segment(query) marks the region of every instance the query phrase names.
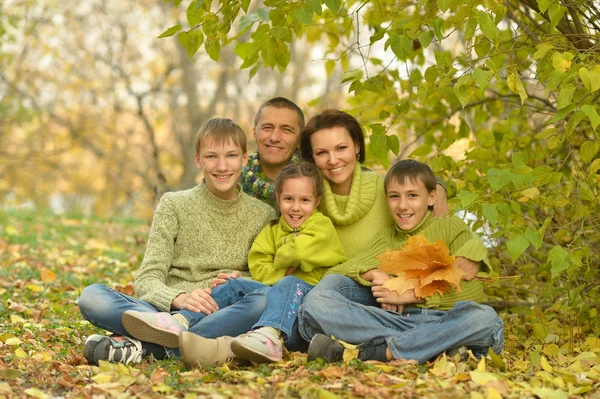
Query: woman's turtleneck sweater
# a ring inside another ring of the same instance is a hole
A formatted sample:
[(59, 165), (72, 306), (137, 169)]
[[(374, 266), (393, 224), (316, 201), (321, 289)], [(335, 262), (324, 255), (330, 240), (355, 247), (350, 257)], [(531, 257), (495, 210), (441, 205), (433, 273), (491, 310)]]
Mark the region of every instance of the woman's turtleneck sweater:
[[(490, 271), (489, 262), (487, 256), (487, 250), (478, 236), (472, 232), (463, 220), (454, 215), (436, 219), (428, 212), (420, 223), (412, 229), (405, 231), (400, 229), (396, 226), (383, 230), (367, 245), (363, 251), (346, 262), (327, 270), (327, 274), (342, 274), (352, 278), (364, 285), (371, 285), (359, 275), (378, 267), (380, 263), (376, 258), (388, 249), (395, 250), (403, 247), (410, 236), (424, 235), (430, 243), (440, 239), (448, 245), (451, 255), (468, 259), (477, 262), (482, 262), (481, 272)], [(426, 299), (425, 307), (446, 310), (452, 308), (457, 301), (473, 300), (479, 303), (483, 298), (483, 285), (478, 279), (461, 282), (461, 292), (452, 289), (443, 295), (436, 294)]]
[(188, 293), (198, 288), (207, 288), (219, 272), (241, 271), (244, 275), (248, 275), (248, 267), (247, 256), (254, 239), (268, 222), (276, 217), (275, 211), (268, 205), (241, 192), (232, 200), (223, 200), (214, 195), (204, 182), (192, 189), (164, 194), (155, 212), (144, 258), (135, 280), (135, 288), (136, 296), (163, 311), (170, 310), (173, 299), (181, 293)]
[(394, 222), (389, 213), (386, 201), (383, 180), (377, 173), (362, 169), (357, 162), (353, 175), (350, 193), (346, 195), (333, 194), (329, 181), (324, 180), (324, 196), (318, 209), (332, 220), (347, 256), (352, 257), (363, 251), (379, 231), (392, 227)]

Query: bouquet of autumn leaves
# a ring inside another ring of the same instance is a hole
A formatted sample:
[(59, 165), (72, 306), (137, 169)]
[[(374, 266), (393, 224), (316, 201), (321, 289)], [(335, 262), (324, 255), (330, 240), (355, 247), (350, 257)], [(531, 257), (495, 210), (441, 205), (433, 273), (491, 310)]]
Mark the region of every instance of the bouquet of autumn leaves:
[(423, 235), (409, 237), (406, 245), (398, 250), (388, 250), (377, 258), (381, 263), (379, 269), (385, 272), (397, 275), (399, 277), (386, 280), (382, 287), (395, 291), (400, 295), (409, 290), (413, 290), (417, 298), (429, 297), (436, 293), (442, 294), (454, 287), (461, 292), (460, 283), (463, 272), (455, 265), (456, 259), (450, 252), (445, 242), (438, 240), (434, 243), (430, 243)]

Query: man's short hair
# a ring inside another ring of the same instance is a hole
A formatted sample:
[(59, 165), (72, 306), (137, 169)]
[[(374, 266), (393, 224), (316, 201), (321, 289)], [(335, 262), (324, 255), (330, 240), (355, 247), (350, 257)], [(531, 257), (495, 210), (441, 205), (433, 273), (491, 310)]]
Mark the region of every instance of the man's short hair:
[(218, 144), (225, 144), (231, 141), (242, 149), (243, 153), (247, 153), (247, 138), (242, 128), (231, 120), (226, 118), (212, 118), (203, 124), (199, 129), (195, 137), (195, 145), (196, 155), (200, 154), (201, 146), (205, 143), (207, 139), (212, 139)]
[(283, 97), (275, 97), (263, 103), (259, 108), (255, 115), (254, 122), (254, 128), (258, 125), (262, 112), (265, 107), (272, 107), (280, 109), (283, 108), (292, 110), (296, 112), (298, 118), (298, 122), (301, 130), (305, 127), (305, 121), (303, 111), (295, 103), (288, 99)]
[(336, 127), (342, 127), (346, 129), (354, 143), (358, 145), (358, 158), (359, 163), (363, 163), (366, 156), (365, 141), (363, 132), (360, 123), (351, 115), (345, 112), (335, 109), (327, 109), (311, 118), (300, 134), (300, 150), (303, 159), (311, 163), (315, 163), (312, 151), (311, 136), (318, 131), (325, 129), (330, 129)]
[(401, 184), (405, 183), (408, 179), (411, 182), (416, 183), (420, 179), (424, 184), (429, 193), (436, 189), (437, 182), (434, 173), (428, 165), (415, 160), (407, 159), (409, 160), (401, 160), (392, 165), (392, 166), (387, 173), (384, 180), (384, 187), (387, 194), (388, 187), (391, 182), (397, 182)]

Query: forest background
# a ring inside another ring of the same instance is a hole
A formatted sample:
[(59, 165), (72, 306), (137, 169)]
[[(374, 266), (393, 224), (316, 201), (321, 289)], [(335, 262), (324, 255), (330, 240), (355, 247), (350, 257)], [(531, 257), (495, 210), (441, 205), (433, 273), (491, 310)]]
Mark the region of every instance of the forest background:
[[(391, 387), (416, 394), (442, 387), (452, 396), (460, 389), (471, 395), (561, 397), (593, 394), (600, 385), (600, 317), (599, 203), (600, 47), (600, 7), (592, 0), (282, 1), (95, 0), (68, 6), (53, 0), (7, 0), (0, 5), (0, 237), (2, 276), (0, 395), (76, 394), (83, 388), (104, 392), (127, 373), (136, 382), (114, 386), (136, 395), (145, 386), (181, 393), (192, 383), (180, 375), (176, 364), (156, 362), (140, 372), (82, 366), (81, 340), (95, 329), (79, 321), (75, 300), (84, 285), (98, 281), (127, 290), (142, 257), (149, 222), (157, 199), (165, 191), (190, 188), (200, 180), (193, 158), (193, 136), (199, 125), (212, 116), (226, 116), (239, 122), (250, 137), (254, 111), (262, 101), (279, 94), (298, 102), (308, 117), (329, 106), (351, 112), (363, 125), (369, 142), (367, 165), (382, 172), (393, 159), (411, 157), (428, 162), (447, 183), (452, 211), (468, 211), (473, 228), (486, 233), (497, 273), (488, 284), (489, 301), (507, 321), (507, 349), (501, 358), (488, 357), (488, 365), (437, 362), (423, 369), (413, 365), (368, 369), (312, 365), (322, 379), (316, 382), (303, 375), (296, 357), (287, 366), (251, 371), (194, 371), (209, 388), (221, 393), (250, 378), (256, 386), (252, 392), (282, 394), (277, 384), (297, 374), (299, 385), (287, 386), (293, 396), (324, 395), (323, 390), (358, 395), (365, 386), (365, 397)], [(329, 380), (350, 375), (350, 382), (331, 388)], [(52, 369), (56, 377), (43, 383), (41, 376)]]

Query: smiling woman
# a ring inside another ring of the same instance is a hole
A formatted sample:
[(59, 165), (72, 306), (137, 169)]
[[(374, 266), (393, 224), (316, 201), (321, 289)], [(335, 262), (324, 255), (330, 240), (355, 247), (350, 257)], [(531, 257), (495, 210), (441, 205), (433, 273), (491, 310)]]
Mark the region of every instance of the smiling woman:
[(379, 230), (392, 226), (393, 221), (387, 209), (382, 177), (374, 172), (361, 169), (360, 163), (365, 160), (365, 144), (361, 126), (353, 116), (338, 110), (326, 110), (311, 119), (301, 133), (300, 147), (303, 158), (317, 166), (324, 177), (324, 196), (318, 209), (332, 220), (348, 256), (352, 257), (363, 250)]

